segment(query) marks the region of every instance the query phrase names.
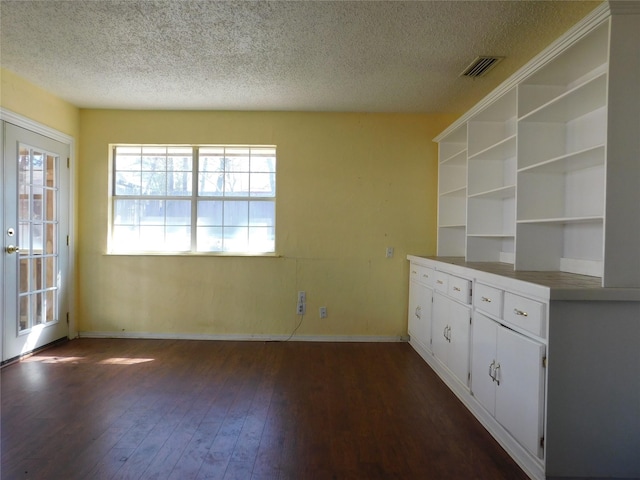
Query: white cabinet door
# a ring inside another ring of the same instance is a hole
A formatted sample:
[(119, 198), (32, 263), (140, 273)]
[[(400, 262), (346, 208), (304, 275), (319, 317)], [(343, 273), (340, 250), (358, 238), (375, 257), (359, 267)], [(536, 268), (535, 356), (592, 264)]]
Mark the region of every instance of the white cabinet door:
[(471, 389), (474, 396), (491, 415), (495, 416), (496, 391), (496, 385), (492, 376), (494, 371), (496, 358), (497, 323), (491, 320), (485, 316), (476, 312), (474, 316), (473, 325), (473, 338), (471, 366)]
[(449, 300), (450, 306), (449, 333), (449, 352), (447, 364), (450, 369), (461, 382), (468, 386), (469, 372), (469, 341), (470, 319), (471, 318), (470, 307)]
[(458, 303), (437, 292), (433, 296), (432, 341), (433, 354), (464, 384), (468, 385), (469, 361), (469, 331), (470, 307)]
[(430, 350), (432, 306), (432, 290), (424, 285), (417, 282), (410, 282), (409, 300), (408, 323), (408, 330), (412, 340), (416, 341), (424, 348)]
[(539, 343), (514, 332), (502, 326), (497, 326), (497, 362), (499, 366), (497, 373), (497, 379), (500, 383), (497, 387), (495, 414), (496, 419), (526, 448), (533, 454), (542, 458), (542, 450), (540, 446), (540, 440), (542, 436), (544, 395), (544, 377), (543, 358), (545, 354), (545, 346)]
[(446, 365), (447, 361), (448, 345), (448, 341), (446, 337), (449, 315), (449, 300), (443, 295), (435, 291), (433, 298), (432, 334), (432, 347), (434, 355), (444, 364)]

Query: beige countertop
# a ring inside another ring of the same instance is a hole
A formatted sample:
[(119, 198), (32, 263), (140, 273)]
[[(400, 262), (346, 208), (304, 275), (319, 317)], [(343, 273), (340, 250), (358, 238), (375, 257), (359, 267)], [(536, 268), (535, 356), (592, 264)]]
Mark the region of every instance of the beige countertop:
[(556, 300), (636, 301), (640, 301), (640, 289), (634, 288), (603, 288), (601, 284), (601, 278), (556, 271), (515, 271), (512, 264), (493, 262), (466, 262), (464, 257), (443, 257), (410, 255), (406, 258), (418, 260), (422, 259), (440, 262), (447, 264), (478, 271), (543, 287), (548, 290), (549, 299)]

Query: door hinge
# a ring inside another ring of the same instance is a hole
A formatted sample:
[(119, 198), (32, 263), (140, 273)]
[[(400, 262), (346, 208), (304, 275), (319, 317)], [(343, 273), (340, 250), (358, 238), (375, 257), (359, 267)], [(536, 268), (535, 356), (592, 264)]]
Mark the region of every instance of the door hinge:
[(70, 237), (68, 234), (66, 237), (66, 245), (69, 246), (70, 244)]
[(543, 435), (540, 439), (540, 441), (539, 445), (541, 449), (544, 449), (544, 437)]
[(67, 157), (67, 168), (70, 168), (70, 157)]
[(547, 367), (547, 358), (548, 357), (544, 356), (542, 358), (542, 367), (545, 368)]
[(69, 312), (67, 312), (66, 315), (66, 323), (69, 324)]

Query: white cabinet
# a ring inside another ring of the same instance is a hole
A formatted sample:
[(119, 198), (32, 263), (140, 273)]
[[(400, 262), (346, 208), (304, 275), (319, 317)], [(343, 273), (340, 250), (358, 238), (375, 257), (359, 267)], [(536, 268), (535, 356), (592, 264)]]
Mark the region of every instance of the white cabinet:
[(428, 272), (432, 283), (425, 296), (433, 295), (431, 338), (431, 350), (427, 351), (412, 339), (411, 344), (451, 390), (530, 476), (538, 480), (582, 478), (640, 478), (640, 457), (636, 454), (640, 440), (640, 378), (637, 367), (640, 363), (640, 289), (603, 288), (597, 278), (561, 272), (515, 272), (502, 262), (468, 263), (458, 259), (425, 258), (410, 255), (412, 292), (421, 268)]
[(408, 322), (408, 331), (412, 343), (416, 342), (423, 348), (427, 350), (431, 350), (431, 324), (432, 302), (433, 291), (426, 284), (413, 280), (410, 282), (409, 295)]
[(472, 392), (475, 397), (504, 428), (528, 451), (539, 458), (543, 456), (542, 441), (543, 437), (544, 373), (543, 363), (545, 352), (544, 345), (515, 332), (480, 313), (475, 312), (473, 322), (473, 344), (471, 366)]
[(433, 314), (432, 347), (434, 356), (453, 373), (457, 380), (468, 387), (469, 363), (469, 331), (471, 315), (471, 310), (469, 306), (460, 303), (436, 291), (433, 300)]
[(598, 277), (604, 287), (640, 287), (640, 216), (636, 213), (640, 200), (640, 144), (637, 140), (640, 127), (640, 45), (636, 38), (640, 27), (640, 2), (605, 2), (580, 23), (522, 68), (435, 139), (439, 144), (438, 256), (459, 256), (470, 262), (499, 262), (512, 264), (515, 271), (560, 271)]

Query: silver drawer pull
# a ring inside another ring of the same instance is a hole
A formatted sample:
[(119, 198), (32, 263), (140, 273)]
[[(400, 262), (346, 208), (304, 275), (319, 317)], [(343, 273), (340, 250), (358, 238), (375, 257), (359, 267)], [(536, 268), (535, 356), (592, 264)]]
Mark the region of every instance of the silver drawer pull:
[(458, 287), (455, 287), (454, 285), (453, 290), (459, 292), (462, 290)]
[(481, 297), (481, 300), (484, 302), (490, 303), (493, 301), (490, 298), (486, 297), (482, 296), (484, 297)]
[(514, 308), (514, 312), (516, 315), (528, 317), (528, 313), (517, 309), (518, 308)]
[(443, 284), (443, 281), (439, 280), (437, 280), (437, 283), (441, 285)]

